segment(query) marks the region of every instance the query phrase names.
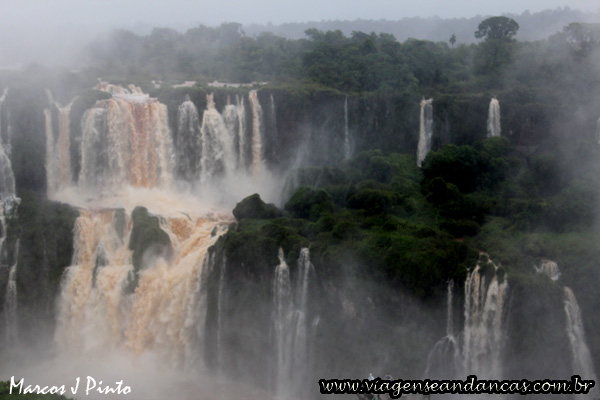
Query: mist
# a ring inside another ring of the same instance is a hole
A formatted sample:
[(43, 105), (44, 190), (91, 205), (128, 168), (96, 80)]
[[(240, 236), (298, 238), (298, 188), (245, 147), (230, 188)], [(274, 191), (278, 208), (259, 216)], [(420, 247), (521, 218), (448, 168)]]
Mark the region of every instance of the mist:
[[(389, 375), (394, 379), (513, 379), (596, 380), (600, 365), (598, 270), (600, 147), (600, 13), (587, 2), (564, 4), (527, 2), (467, 6), (424, 3), (399, 6), (397, 2), (294, 4), (210, 4), (97, 1), (76, 4), (66, 0), (41, 4), (2, 2), (0, 58), (0, 301), (0, 398), (12, 377), (29, 385), (63, 387), (67, 398), (193, 399), (232, 398), (294, 400), (330, 397), (319, 391), (319, 379), (364, 379)], [(90, 376), (98, 387), (85, 393)]]

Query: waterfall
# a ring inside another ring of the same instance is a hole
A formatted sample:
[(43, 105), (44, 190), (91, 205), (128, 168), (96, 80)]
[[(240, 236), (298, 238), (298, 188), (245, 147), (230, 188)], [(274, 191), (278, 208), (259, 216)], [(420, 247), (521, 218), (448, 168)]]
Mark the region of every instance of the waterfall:
[(227, 129), (226, 152), (228, 161), (228, 165), (230, 165), (230, 171), (234, 167), (242, 171), (246, 171), (245, 146), (245, 133), (246, 121), (244, 101), (243, 97), (240, 99), (236, 94), (236, 104), (231, 104), (228, 102), (223, 112), (223, 116)]
[(218, 372), (222, 372), (221, 369), (223, 366), (223, 348), (222, 344), (223, 318), (223, 309), (225, 298), (226, 270), (226, 259), (224, 256), (221, 266), (219, 274), (219, 282), (217, 298), (217, 331), (216, 336), (217, 346), (216, 352), (217, 354)]
[(292, 334), (292, 313), (293, 303), (290, 276), (289, 268), (284, 258), (283, 249), (279, 248), (279, 263), (275, 269), (273, 285), (273, 294), (274, 308), (273, 317), (276, 348), (276, 385), (275, 390), (278, 395), (283, 395), (290, 386), (290, 381), (292, 370), (291, 357), (290, 353), (293, 341)]
[[(465, 284), (464, 331), (463, 355), (464, 359), (464, 370), (466, 374), (474, 374), (488, 378), (497, 378), (502, 376), (501, 360), (500, 356), (504, 341), (504, 333), (503, 328), (505, 303), (508, 286), (505, 274), (502, 278), (498, 276), (498, 268), (486, 255), (481, 254), (475, 268), (469, 273)], [(487, 278), (491, 278), (489, 282), (485, 282)]]
[[(308, 301), (310, 273), (315, 270), (310, 260), (309, 248), (302, 248), (297, 263), (297, 275), (295, 287), (293, 291), (289, 268), (284, 258), (283, 249), (279, 250), (279, 264), (275, 269), (273, 285), (273, 297), (274, 305), (273, 318), (276, 347), (276, 394), (280, 396), (286, 394), (299, 394), (304, 390), (309, 370), (309, 351), (312, 334), (308, 325), (307, 305)], [(318, 319), (311, 325), (316, 326)]]
[[(237, 96), (233, 105), (229, 96), (221, 114), (216, 107), (213, 94), (207, 94), (207, 105), (200, 121), (196, 107), (188, 98), (179, 106), (177, 130), (178, 175), (193, 183), (199, 179), (201, 184), (216, 187), (221, 191), (237, 191), (240, 187), (240, 179), (247, 173), (255, 177), (261, 176), (264, 168), (263, 129), (263, 112), (256, 91), (252, 90), (248, 96), (252, 111), (251, 143), (246, 140), (246, 114), (244, 97)], [(271, 113), (275, 112), (273, 98), (271, 104)]]
[[(10, 142), (7, 142), (6, 150), (2, 140), (3, 136), (0, 134), (0, 199), (15, 196), (15, 180), (11, 162), (9, 157), (10, 149)], [(2, 95), (0, 98), (0, 133), (2, 128), (2, 107), (8, 92), (8, 88), (5, 88)], [(10, 134), (8, 135), (8, 140), (10, 140)], [(8, 131), (10, 132), (10, 125)]]
[(262, 138), (263, 114), (256, 90), (251, 90), (249, 93), (249, 98), (252, 110), (252, 153), (252, 174), (255, 178), (261, 174), (263, 167), (263, 149)]
[[(64, 274), (58, 305), (57, 331), (54, 336), (61, 354), (101, 358), (112, 353), (139, 355), (147, 353), (155, 354), (166, 365), (184, 367), (198, 358), (198, 335), (203, 335), (206, 304), (206, 275), (204, 269), (208, 264), (204, 259), (209, 247), (213, 245), (220, 235), (214, 233), (216, 224), (220, 233), (230, 221), (229, 217), (214, 215), (194, 215), (178, 213), (161, 218), (161, 227), (169, 236), (174, 250), (172, 258), (148, 257), (139, 273), (138, 285), (132, 295), (124, 291), (133, 272), (132, 253), (128, 245), (131, 232), (131, 218), (126, 213), (124, 223), (114, 210), (82, 211), (76, 222), (73, 261)], [(119, 226), (126, 228), (121, 232)]]
[(450, 280), (447, 287), (447, 312), (446, 335), (453, 335), (453, 297), (454, 281)]
[[(4, 307), (3, 313), (5, 317), (6, 337), (5, 336), (6, 349), (14, 348), (18, 344), (17, 303), (17, 286), (16, 282), (17, 276), (17, 271), (19, 248), (19, 239), (17, 239), (14, 252), (14, 261), (9, 271), (8, 280), (5, 296)], [(4, 242), (4, 237), (1, 241)], [(4, 226), (4, 219), (2, 223)]]
[(297, 264), (297, 272), (298, 276), (297, 281), (295, 311), (295, 326), (294, 343), (292, 371), (293, 371), (292, 393), (299, 394), (305, 389), (305, 383), (308, 379), (308, 373), (310, 369), (309, 350), (311, 339), (311, 332), (309, 332), (308, 320), (308, 307), (309, 285), (310, 275), (314, 268), (310, 260), (309, 248), (302, 248)]
[(241, 168), (239, 156), (239, 142), (236, 149), (236, 141), (239, 141), (239, 127), (240, 122), (238, 116), (238, 105), (230, 104), (229, 100), (223, 111), (223, 117), (226, 128), (226, 132), (227, 136), (226, 145), (228, 158), (229, 172), (235, 172)]
[(247, 162), (245, 148), (246, 150), (246, 125), (245, 106), (243, 97), (239, 98), (238, 99), (236, 95), (238, 105), (237, 109), (238, 123), (238, 142), (239, 146), (238, 151), (239, 157), (238, 164), (238, 168), (245, 170)]
[(276, 133), (277, 131), (277, 122), (275, 104), (274, 98), (273, 94), (270, 94), (270, 110), (271, 120), (272, 132)]
[(423, 99), (420, 104), (420, 122), (419, 137), (417, 155), (417, 164), (420, 168), (423, 161), (431, 149), (431, 145), (433, 132), (432, 125), (433, 127), (433, 99), (431, 98), (427, 100)]
[(600, 143), (600, 117), (599, 117), (596, 124), (596, 140), (599, 145)]
[(348, 96), (345, 96), (344, 107), (344, 159), (349, 159), (351, 154), (350, 153), (350, 141), (349, 137), (348, 118)]
[(225, 174), (227, 169), (224, 150), (223, 139), (227, 133), (227, 129), (222, 116), (216, 109), (212, 93), (207, 96), (207, 107), (203, 115), (201, 130), (202, 151), (200, 160), (201, 162), (201, 172), (200, 181), (204, 184), (209, 183), (215, 179)]
[[(7, 131), (5, 134), (3, 131), (4, 126), (3, 123), (2, 118), (4, 114), (4, 102), (8, 94), (8, 87), (3, 90), (2, 95), (0, 95), (0, 145), (6, 145), (8, 154), (10, 153), (9, 149), (10, 145), (9, 141), (10, 137)], [(6, 115), (8, 116), (8, 114), (6, 111)]]
[(500, 136), (501, 132), (500, 117), (500, 108), (498, 100), (496, 98), (492, 98), (490, 102), (489, 107), (487, 125), (487, 136), (490, 137)]
[[(573, 374), (578, 374), (584, 379), (596, 379), (594, 371), (592, 357), (586, 341), (584, 330), (583, 322), (580, 309), (574, 293), (570, 288), (565, 286), (563, 289), (564, 305), (564, 309), (566, 316), (566, 331), (571, 351), (573, 370)], [(547, 275), (551, 279), (556, 282), (561, 274), (558, 266), (556, 262), (549, 260), (543, 260), (539, 266), (534, 266), (536, 272)]]
[(46, 163), (47, 191), (50, 196), (61, 188), (72, 184), (70, 154), (70, 111), (73, 101), (67, 105), (63, 107), (53, 99), (51, 92), (47, 88), (46, 93), (51, 107), (55, 107), (58, 111), (58, 134), (55, 133), (53, 128), (52, 109), (44, 109), (45, 121), (46, 145)]
[(94, 106), (86, 111), (82, 120), (82, 148), (81, 171), (79, 177), (80, 186), (90, 189), (97, 188), (119, 189), (124, 185), (149, 188), (161, 186), (169, 186), (172, 182), (172, 176), (174, 159), (170, 133), (167, 120), (167, 107), (156, 100), (141, 92), (141, 89), (131, 86), (127, 89), (105, 84), (95, 88), (108, 91), (114, 95), (111, 99), (98, 101)]
[(557, 281), (560, 276), (560, 271), (556, 262), (549, 260), (543, 260), (539, 266), (534, 266), (535, 272), (547, 275), (552, 281)]
[(235, 146), (236, 137), (238, 134), (237, 109), (237, 105), (228, 104), (223, 111), (223, 117), (225, 129), (221, 138), (224, 155), (224, 163), (227, 176), (235, 173), (238, 162), (237, 157), (237, 150)]
[(425, 377), (441, 377), (446, 378), (458, 376), (462, 362), (459, 345), (457, 339), (454, 334), (453, 327), (453, 300), (454, 280), (449, 280), (447, 288), (447, 308), (446, 335), (434, 345), (428, 356), (427, 365), (425, 373)]
[(584, 379), (596, 380), (591, 354), (586, 342), (581, 312), (574, 294), (569, 287), (564, 287), (564, 307), (567, 322), (566, 329), (572, 355), (573, 369), (573, 373), (579, 375)]
[(187, 95), (185, 100), (178, 108), (177, 141), (176, 145), (177, 153), (177, 159), (178, 175), (184, 179), (194, 181), (199, 178), (200, 169), (200, 165), (198, 156), (201, 152), (202, 145), (201, 140), (199, 115), (196, 107)]
[(226, 104), (222, 114), (216, 109), (213, 94), (207, 94), (207, 106), (200, 125), (197, 109), (188, 97), (179, 107), (178, 112), (177, 144), (180, 175), (189, 181), (195, 181), (199, 178), (202, 184), (213, 184), (217, 179), (233, 174), (238, 164), (237, 153), (235, 142), (240, 130), (239, 105)]

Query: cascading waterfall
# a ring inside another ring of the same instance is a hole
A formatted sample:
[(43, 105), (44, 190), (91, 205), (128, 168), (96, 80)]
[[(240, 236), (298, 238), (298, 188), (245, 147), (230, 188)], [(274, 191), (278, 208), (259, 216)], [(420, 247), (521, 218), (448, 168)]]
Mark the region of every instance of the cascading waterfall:
[(454, 334), (453, 321), (453, 299), (454, 281), (450, 280), (447, 287), (447, 310), (446, 335), (436, 343), (429, 354), (425, 373), (425, 377), (445, 377), (443, 378), (457, 377), (461, 370), (462, 362), (459, 345), (457, 339)]
[(80, 186), (88, 189), (97, 188), (120, 188), (124, 185), (149, 188), (161, 186), (169, 186), (173, 180), (174, 159), (170, 133), (168, 127), (166, 106), (145, 94), (138, 88), (130, 86), (129, 90), (112, 85), (103, 84), (95, 87), (113, 94), (112, 98), (98, 102), (84, 114), (82, 122), (82, 148), (81, 171), (79, 177)]
[[(499, 277), (498, 268), (486, 255), (482, 254), (473, 270), (468, 275), (465, 285), (464, 332), (463, 353), (465, 373), (490, 378), (502, 377), (501, 352), (504, 342), (504, 332), (503, 327), (505, 302), (508, 288), (508, 284), (505, 274)], [(486, 282), (487, 278), (491, 278), (489, 282)]]
[(345, 159), (349, 159), (351, 154), (350, 145), (349, 133), (348, 120), (348, 96), (345, 96), (344, 107), (344, 157)]
[[(0, 136), (0, 198), (7, 198), (15, 195), (15, 180), (11, 162), (9, 157), (10, 149), (10, 142), (7, 143), (6, 150), (2, 138)], [(2, 112), (1, 112), (3, 104), (8, 93), (8, 88), (5, 88), (2, 95), (0, 98), (0, 130), (2, 127)], [(9, 140), (11, 135), (7, 135)], [(10, 130), (10, 125), (8, 129)]]
[[(573, 370), (573, 374), (578, 374), (584, 379), (596, 379), (591, 354), (586, 341), (582, 317), (580, 309), (574, 293), (570, 288), (565, 286), (563, 289), (564, 303), (564, 309), (566, 317), (566, 331), (571, 351)], [(543, 260), (540, 266), (533, 266), (537, 273), (541, 273), (546, 275), (555, 282), (560, 278), (560, 271), (556, 262), (549, 260)]]
[(292, 370), (292, 363), (291, 351), (293, 343), (292, 330), (292, 318), (293, 302), (289, 267), (284, 259), (283, 249), (279, 248), (279, 264), (275, 269), (273, 285), (273, 291), (274, 311), (273, 313), (274, 333), (276, 345), (276, 380), (275, 390), (278, 395), (283, 395), (290, 386), (290, 382)]
[(207, 96), (207, 107), (204, 113), (202, 121), (201, 132), (202, 149), (201, 158), (201, 183), (208, 183), (217, 178), (227, 173), (227, 171), (232, 169), (231, 165), (227, 165), (225, 153), (225, 137), (229, 135), (222, 116), (216, 109), (212, 93)]
[(222, 343), (223, 323), (223, 310), (225, 298), (226, 270), (226, 258), (224, 257), (222, 261), (221, 266), (219, 273), (219, 284), (217, 298), (217, 328), (216, 337), (217, 347), (216, 351), (217, 355), (217, 361), (219, 369), (218, 372), (222, 372), (220, 369), (223, 365), (223, 347)]
[(537, 273), (541, 273), (546, 275), (553, 281), (558, 281), (560, 275), (560, 271), (556, 262), (549, 260), (542, 260), (539, 266), (534, 266), (534, 268)]
[(599, 145), (600, 143), (600, 117), (599, 117), (596, 124), (596, 140)]
[[(109, 372), (122, 371), (127, 380), (147, 380), (138, 376), (158, 365), (185, 371), (203, 367), (207, 308), (208, 275), (212, 265), (207, 256), (208, 250), (227, 229), (233, 217), (206, 210), (203, 200), (187, 192), (176, 192), (175, 175), (194, 182), (213, 182), (230, 174), (237, 174), (235, 184), (245, 180), (240, 172), (263, 177), (263, 114), (255, 91), (248, 96), (253, 110), (246, 115), (245, 99), (239, 96), (234, 104), (228, 103), (220, 115), (211, 95), (207, 96), (207, 106), (202, 116), (188, 97), (178, 108), (174, 146), (169, 127), (167, 107), (134, 86), (124, 87), (101, 83), (94, 88), (112, 94), (111, 98), (98, 101), (81, 117), (81, 168), (78, 176), (71, 176), (70, 141), (70, 104), (64, 107), (56, 102), (48, 91), (49, 108), (45, 110), (46, 164), (49, 197), (77, 206), (80, 213), (73, 232), (73, 253), (71, 265), (64, 269), (56, 309), (55, 347), (50, 350), (57, 357), (47, 361), (51, 365), (72, 365), (71, 371), (84, 371), (106, 377), (107, 365), (147, 363), (143, 369), (111, 368)], [(300, 388), (299, 377), (306, 373), (311, 329), (307, 326), (306, 311), (309, 271), (312, 267), (306, 249), (306, 259), (298, 265), (299, 277), (289, 289), (289, 307), (285, 351), (280, 352), (286, 366), (281, 380)], [(138, 255), (130, 248), (133, 229), (132, 210), (137, 205), (147, 207), (169, 238), (172, 251), (163, 253), (147, 252), (138, 264)], [(2, 318), (16, 316), (16, 285), (17, 265), (12, 263)], [(217, 354), (227, 354), (222, 315), (223, 303), (227, 297), (224, 278), (220, 280), (218, 305)], [(56, 368), (51, 379), (58, 382), (71, 378), (65, 370)], [(14, 195), (14, 177), (7, 193)], [(6, 327), (17, 329), (17, 323), (9, 322)], [(252, 130), (246, 128), (252, 117)], [(279, 391), (289, 391), (288, 384)], [(2, 151), (8, 166), (11, 162)], [(295, 373), (294, 368), (301, 368), (300, 374)]]
[[(198, 334), (203, 335), (206, 303), (206, 272), (204, 259), (208, 249), (224, 231), (229, 219), (213, 215), (174, 215), (163, 218), (161, 228), (169, 235), (174, 251), (172, 257), (147, 259), (139, 274), (139, 281), (134, 293), (128, 296), (124, 290), (133, 272), (132, 253), (128, 246), (131, 224), (129, 216), (125, 216), (125, 230), (120, 232), (118, 210), (88, 211), (83, 210), (76, 223), (73, 262), (64, 275), (58, 306), (58, 324), (55, 338), (61, 354), (82, 355), (100, 357), (113, 351), (126, 352), (137, 355), (149, 352), (158, 355), (168, 366), (188, 366), (191, 360), (197, 359)], [(219, 227), (218, 234), (214, 234), (215, 225)]]
[[(289, 267), (285, 261), (283, 250), (279, 250), (279, 264), (275, 269), (273, 285), (273, 293), (274, 309), (273, 313), (274, 333), (276, 344), (276, 393), (280, 396), (291, 394), (298, 395), (304, 390), (310, 363), (309, 356), (312, 333), (309, 328), (307, 311), (310, 275), (314, 268), (310, 260), (309, 248), (302, 248), (297, 263), (297, 277), (295, 290), (292, 290)], [(316, 320), (312, 326), (316, 325)]]
[(498, 100), (496, 98), (492, 98), (490, 102), (489, 107), (487, 125), (487, 137), (493, 137), (500, 136), (501, 132), (500, 117), (500, 108)]
[(231, 104), (229, 96), (227, 99), (227, 104), (223, 110), (223, 117), (227, 131), (227, 139), (225, 143), (226, 153), (228, 156), (228, 164), (234, 166), (241, 171), (246, 171), (246, 109), (244, 103), (244, 98), (237, 95), (235, 97), (235, 104)]
[(252, 176), (257, 177), (261, 174), (263, 167), (263, 149), (262, 138), (263, 114), (256, 90), (251, 90), (249, 93), (249, 99), (251, 104), (253, 120), (252, 129)]
[(584, 379), (596, 380), (596, 376), (594, 372), (592, 357), (586, 341), (585, 336), (581, 312), (574, 294), (572, 290), (568, 287), (564, 287), (564, 307), (567, 322), (566, 329), (571, 350), (573, 367), (573, 373), (579, 375)]
[[(121, 189), (116, 198), (104, 196), (89, 210), (85, 205), (76, 223), (73, 262), (64, 273), (58, 309), (58, 322), (55, 337), (60, 354), (107, 354), (113, 350), (138, 355), (150, 352), (167, 361), (169, 365), (188, 366), (202, 358), (198, 348), (203, 342), (206, 313), (206, 277), (211, 264), (205, 257), (207, 248), (214, 244), (232, 218), (198, 211), (194, 201), (177, 203), (170, 192), (174, 159), (165, 106), (133, 86), (126, 88), (100, 83), (96, 88), (111, 93), (114, 97), (96, 103), (82, 118), (82, 167), (79, 179), (80, 188), (107, 187), (112, 190)], [(177, 136), (178, 160), (194, 169), (195, 180), (207, 182), (236, 170), (236, 144), (241, 145), (245, 128), (244, 99), (226, 107), (226, 119), (217, 111), (212, 95), (207, 95), (207, 106), (201, 120), (193, 103), (188, 98), (178, 107)], [(173, 246), (173, 257), (144, 259), (144, 267), (138, 273), (133, 266), (132, 253), (128, 246), (132, 223), (128, 210), (118, 230), (115, 222), (122, 211), (115, 211), (115, 206), (130, 209), (140, 203), (160, 208), (161, 227), (168, 235)], [(129, 190), (136, 187), (163, 189), (158, 199), (139, 198), (147, 192)], [(221, 332), (218, 328), (218, 353), (222, 353)], [(222, 308), (224, 290), (221, 286), (218, 307)], [(173, 216), (171, 209), (187, 211)], [(181, 149), (194, 150), (201, 152), (181, 153)], [(222, 226), (216, 234), (212, 231), (215, 225)], [(128, 294), (133, 281), (136, 292)]]
[[(234, 175), (238, 171), (246, 172), (247, 165), (246, 152), (246, 126), (245, 103), (243, 97), (236, 96), (236, 104), (231, 104), (230, 97), (221, 114), (216, 108), (213, 95), (209, 94), (207, 98), (207, 107), (203, 114), (201, 123), (195, 106), (188, 98), (179, 106), (178, 115), (178, 127), (177, 144), (180, 176), (190, 181), (194, 181), (199, 178), (201, 183), (205, 184), (214, 183), (216, 179)], [(249, 95), (252, 106), (252, 146), (251, 175), (262, 169), (262, 110), (255, 92)], [(199, 160), (197, 154), (201, 154)]]
[[(240, 109), (239, 104), (231, 104), (228, 96), (228, 102), (223, 111), (223, 117), (226, 128), (226, 132), (228, 136), (226, 142), (227, 151), (226, 152), (229, 156), (228, 164), (230, 165), (230, 171), (233, 172), (233, 169), (242, 169), (240, 149), (240, 145), (239, 142), (243, 133), (240, 128), (239, 108)], [(237, 140), (238, 144), (237, 149), (235, 145)]]
[(419, 137), (417, 155), (417, 164), (420, 168), (423, 161), (431, 149), (433, 130), (433, 99), (431, 98), (427, 100), (423, 99), (420, 104), (420, 122)]
[(273, 94), (270, 94), (270, 121), (272, 129), (272, 132), (277, 132), (277, 124), (276, 111), (274, 98)]
[(447, 312), (446, 335), (453, 335), (453, 298), (454, 280), (449, 280), (447, 288)]
[[(10, 137), (7, 131), (4, 135), (3, 128), (2, 118), (4, 114), (3, 110), (4, 108), (4, 103), (9, 91), (8, 87), (3, 89), (2, 95), (0, 95), (0, 144), (4, 143), (6, 146), (6, 144), (10, 145), (9, 141)], [(8, 154), (11, 151), (7, 151)]]
[(245, 150), (246, 146), (246, 126), (245, 105), (243, 96), (240, 98), (236, 96), (237, 104), (238, 131), (238, 153), (239, 157), (238, 162), (238, 168), (245, 170), (247, 161), (246, 158), (246, 154)]
[(179, 176), (187, 180), (192, 181), (198, 179), (200, 171), (200, 167), (198, 154), (201, 154), (202, 142), (201, 144), (200, 122), (199, 115), (196, 107), (187, 95), (185, 100), (178, 108), (177, 143), (177, 164)]
[(46, 93), (51, 107), (55, 106), (58, 111), (58, 125), (59, 131), (57, 135), (53, 130), (53, 126), (52, 113), (51, 109), (44, 109), (45, 121), (46, 143), (46, 163), (47, 191), (50, 196), (62, 187), (66, 187), (72, 183), (70, 155), (70, 111), (72, 102), (63, 107), (53, 99), (51, 92), (47, 88)]
[[(5, 318), (6, 335), (5, 338), (6, 349), (11, 349), (16, 347), (18, 343), (17, 304), (17, 287), (16, 283), (19, 248), (19, 239), (17, 239), (15, 246), (14, 257), (14, 261), (9, 271), (8, 280), (5, 297), (3, 311)], [(2, 218), (2, 224), (4, 228), (4, 218)], [(2, 244), (4, 244), (4, 237), (2, 240)]]
[(298, 277), (296, 286), (295, 323), (294, 345), (292, 370), (293, 372), (292, 393), (299, 394), (306, 389), (305, 383), (308, 379), (307, 375), (310, 367), (309, 350), (311, 340), (312, 332), (309, 332), (308, 319), (308, 307), (309, 285), (310, 275), (314, 268), (310, 260), (310, 253), (308, 248), (302, 248), (297, 263), (297, 271)]

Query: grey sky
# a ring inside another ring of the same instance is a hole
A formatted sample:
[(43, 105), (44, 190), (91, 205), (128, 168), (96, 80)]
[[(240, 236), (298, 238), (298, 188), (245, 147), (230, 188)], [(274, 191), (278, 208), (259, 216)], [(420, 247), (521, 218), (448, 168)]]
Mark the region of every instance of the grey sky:
[(427, 17), (438, 16), (442, 18), (485, 16), (506, 13), (519, 14), (526, 10), (533, 12), (565, 6), (583, 11), (599, 12), (600, 4), (594, 0), (361, 0), (133, 0), (0, 0), (0, 67), (10, 67), (35, 62), (47, 64), (66, 64), (74, 66), (82, 64), (82, 47), (101, 34), (116, 28), (130, 29), (139, 34), (148, 34), (153, 27), (170, 27), (183, 31), (200, 24), (217, 26), (224, 22), (239, 22), (245, 24), (271, 22), (275, 24), (313, 21), (371, 19), (399, 20), (406, 17)]
[(137, 24), (168, 25), (195, 25), (199, 24), (217, 25), (225, 21), (247, 23), (265, 23), (270, 21), (276, 24), (287, 22), (317, 21), (335, 19), (385, 19), (392, 20), (415, 16), (428, 17), (437, 15), (443, 18), (510, 13), (520, 13), (526, 10), (533, 12), (545, 9), (566, 6), (584, 11), (598, 11), (600, 4), (594, 0), (409, 0), (258, 0), (251, 1), (233, 0), (75, 0), (0, 0), (0, 23), (5, 26), (38, 27), (42, 26), (77, 25), (84, 27), (96, 27), (133, 26)]

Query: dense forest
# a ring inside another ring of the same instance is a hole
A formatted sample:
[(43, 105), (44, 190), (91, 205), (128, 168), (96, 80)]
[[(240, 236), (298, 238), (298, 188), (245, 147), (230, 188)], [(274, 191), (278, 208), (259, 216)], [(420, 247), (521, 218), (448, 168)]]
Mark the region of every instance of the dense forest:
[[(600, 23), (567, 23), (561, 31), (538, 41), (516, 41), (522, 26), (509, 17), (492, 17), (479, 22), (472, 44), (464, 44), (453, 35), (445, 42), (410, 39), (400, 42), (391, 34), (307, 29), (303, 39), (288, 39), (269, 32), (247, 37), (236, 22), (213, 27), (199, 26), (184, 33), (158, 27), (145, 37), (120, 29), (88, 46), (89, 67), (77, 72), (34, 65), (22, 71), (0, 71), (0, 89), (10, 87), (6, 108), (0, 108), (0, 130), (4, 144), (8, 135), (7, 108), (11, 113), (11, 159), (17, 195), (22, 199), (17, 213), (7, 217), (7, 249), (20, 240), (20, 251), (4, 251), (0, 275), (0, 305), (8, 279), (8, 267), (19, 257), (19, 301), (25, 314), (40, 308), (51, 326), (55, 325), (49, 305), (57, 295), (61, 270), (68, 266), (72, 248), (67, 244), (75, 218), (74, 211), (47, 199), (43, 108), (48, 107), (43, 90), (47, 87), (63, 105), (75, 98), (69, 111), (72, 159), (81, 154), (83, 112), (112, 95), (92, 89), (98, 77), (115, 84), (135, 84), (166, 106), (179, 167), (186, 151), (179, 125), (182, 101), (191, 101), (198, 110), (209, 109), (208, 94), (220, 111), (234, 98), (255, 89), (264, 111), (264, 162), (283, 182), (273, 204), (267, 204), (258, 194), (234, 200), (234, 222), (209, 250), (214, 267), (208, 278), (205, 362), (227, 371), (229, 376), (263, 387), (274, 388), (269, 369), (252, 368), (271, 362), (272, 337), (264, 333), (272, 323), (273, 267), (283, 262), (295, 266), (307, 247), (318, 281), (308, 303), (308, 314), (320, 324), (314, 339), (314, 353), (322, 356), (307, 376), (313, 381), (325, 375), (364, 376), (366, 367), (418, 379), (429, 366), (428, 352), (444, 334), (444, 323), (448, 290), (463, 298), (475, 264), (489, 281), (507, 281), (511, 296), (501, 356), (506, 377), (568, 378), (575, 368), (564, 329), (563, 286), (576, 292), (595, 371), (600, 371), (600, 299), (597, 288), (600, 283), (600, 227), (598, 217), (600, 169)], [(144, 251), (152, 245), (169, 246), (169, 239), (144, 208), (132, 211), (133, 232), (130, 243), (137, 275)], [(420, 129), (419, 101), (432, 97), (432, 148), (418, 168), (416, 155)], [(500, 101), (501, 136), (491, 138), (486, 127), (490, 98)], [(32, 289), (38, 262), (49, 265), (44, 289)], [(560, 281), (539, 273), (549, 260), (560, 266)], [(550, 358), (547, 348), (570, 362), (559, 365), (539, 362)], [(176, 178), (193, 182), (197, 177), (180, 167)], [(462, 325), (467, 317), (455, 303), (455, 324)], [(312, 389), (295, 388), (297, 396), (312, 396)], [(232, 290), (222, 304), (222, 281)], [(81, 165), (71, 161), (72, 176), (79, 176)], [(299, 279), (298, 268), (292, 267), (292, 279)], [(129, 281), (128, 291), (134, 292), (137, 281)], [(173, 87), (184, 81), (195, 81), (186, 87)], [(344, 132), (352, 136), (346, 149)], [(217, 354), (221, 342), (230, 347)]]

